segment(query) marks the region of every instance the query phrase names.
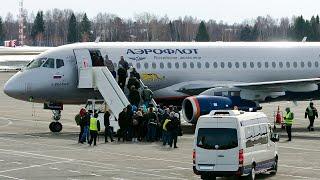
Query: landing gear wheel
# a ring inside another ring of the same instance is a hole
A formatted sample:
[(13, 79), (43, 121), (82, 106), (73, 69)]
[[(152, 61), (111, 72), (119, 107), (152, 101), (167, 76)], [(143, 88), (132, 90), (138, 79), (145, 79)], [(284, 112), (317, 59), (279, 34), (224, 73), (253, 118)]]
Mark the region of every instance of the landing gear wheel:
[(62, 128), (62, 124), (59, 122), (51, 122), (49, 126), (50, 131), (53, 132), (61, 132)]

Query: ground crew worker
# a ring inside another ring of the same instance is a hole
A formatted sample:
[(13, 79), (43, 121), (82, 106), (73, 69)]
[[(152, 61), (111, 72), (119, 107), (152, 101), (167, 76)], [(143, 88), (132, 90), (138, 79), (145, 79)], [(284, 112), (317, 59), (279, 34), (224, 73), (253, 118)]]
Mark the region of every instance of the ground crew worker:
[(100, 132), (100, 122), (96, 119), (98, 118), (98, 114), (96, 113), (95, 112), (94, 117), (93, 116), (90, 120), (90, 139), (89, 144), (91, 147), (93, 141), (95, 143), (92, 145), (96, 146), (96, 141), (98, 133), (99, 130)]
[(288, 106), (286, 109), (286, 113), (284, 117), (285, 125), (286, 125), (286, 129), (288, 136), (288, 141), (291, 141), (292, 133), (292, 127), (294, 119), (294, 113), (290, 111), (290, 109)]
[(314, 131), (314, 122), (315, 118), (318, 118), (318, 114), (317, 110), (314, 106), (313, 102), (310, 102), (309, 106), (306, 109), (305, 114), (305, 118), (307, 118), (308, 116), (309, 122), (310, 122), (308, 127), (306, 128), (310, 131)]
[(142, 92), (142, 95), (141, 95), (145, 106), (148, 107), (149, 107), (149, 104), (153, 98), (153, 92), (146, 86), (145, 86)]
[(109, 110), (106, 110), (104, 114), (104, 119), (105, 133), (104, 132), (105, 139), (105, 143), (109, 142), (108, 141), (107, 137), (109, 136), (112, 143), (114, 141), (113, 138), (113, 137), (110, 125), (110, 118), (111, 114), (110, 114)]

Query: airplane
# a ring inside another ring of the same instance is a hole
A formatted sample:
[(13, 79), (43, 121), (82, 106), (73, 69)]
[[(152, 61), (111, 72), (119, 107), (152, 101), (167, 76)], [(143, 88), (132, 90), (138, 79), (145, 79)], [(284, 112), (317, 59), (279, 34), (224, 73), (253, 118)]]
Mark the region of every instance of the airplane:
[[(237, 108), (245, 110), (260, 110), (260, 102), (291, 100), (319, 99), (319, 83), (320, 43), (294, 42), (188, 42), (89, 42), (65, 45), (51, 49), (40, 54), (23, 69), (17, 73), (7, 81), (4, 87), (4, 91), (8, 96), (25, 101), (32, 101), (38, 103), (44, 103), (44, 108), (53, 111), (55, 121), (50, 124), (50, 130), (54, 132), (61, 132), (62, 126), (59, 121), (64, 104), (85, 104), (88, 99), (103, 99), (113, 98), (114, 94), (106, 93), (91, 86), (80, 88), (87, 77), (83, 68), (93, 69), (99, 66), (103, 66), (103, 58), (107, 55), (114, 63), (116, 69), (121, 55), (141, 74), (142, 80), (154, 93), (154, 98), (158, 103), (167, 104), (177, 103), (182, 105), (182, 111), (186, 121), (195, 124), (199, 116), (210, 112), (210, 110), (221, 108)], [(111, 73), (104, 70), (106, 76)], [(56, 128), (51, 128), (55, 122)], [(99, 84), (101, 80), (95, 80)]]

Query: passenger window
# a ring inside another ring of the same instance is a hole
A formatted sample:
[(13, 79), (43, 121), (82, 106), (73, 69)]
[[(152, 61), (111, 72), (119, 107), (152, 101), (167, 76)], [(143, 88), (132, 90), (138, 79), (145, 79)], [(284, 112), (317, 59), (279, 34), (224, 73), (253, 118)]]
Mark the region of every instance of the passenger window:
[(290, 68), (290, 62), (286, 62), (286, 67), (289, 68)]
[(172, 66), (172, 65), (169, 61), (167, 64), (167, 66), (170, 70)]
[(194, 68), (194, 63), (192, 62), (190, 62), (190, 68)]
[(282, 68), (283, 68), (283, 62), (279, 62), (279, 67)]
[(257, 64), (258, 68), (261, 68), (262, 66), (261, 62), (258, 62)]
[(187, 63), (185, 62), (183, 62), (183, 67), (184, 69), (187, 68)]
[(297, 62), (293, 62), (293, 67), (296, 68), (297, 68)]
[(175, 64), (175, 68), (178, 69), (179, 69), (179, 63), (177, 61)]
[(201, 63), (199, 62), (197, 62), (197, 66), (200, 70), (201, 66)]
[(224, 62), (221, 62), (220, 66), (221, 64), (221, 68), (224, 68), (225, 66)]
[(218, 67), (218, 63), (216, 62), (214, 62), (213, 65), (214, 68), (217, 68)]
[(304, 68), (304, 66), (305, 66), (303, 61), (301, 61), (301, 67)]
[(57, 69), (58, 69), (64, 66), (64, 61), (61, 59), (56, 59), (56, 65)]
[(152, 68), (155, 69), (156, 69), (156, 63), (153, 62), (152, 64)]
[(268, 68), (269, 66), (269, 64), (266, 60), (265, 64), (265, 68)]
[(137, 69), (140, 69), (141, 68), (141, 64), (139, 63), (136, 64)]
[(162, 61), (160, 64), (160, 68), (163, 69), (164, 69), (164, 63)]
[(148, 69), (149, 65), (148, 63), (144, 63), (144, 68), (147, 69)]
[(254, 68), (254, 62), (250, 62), (250, 67), (253, 68)]
[(50, 58), (48, 59), (47, 60), (43, 65), (42, 67), (49, 68), (54, 68), (54, 59)]
[(275, 68), (276, 68), (276, 62), (272, 62), (272, 67)]
[(315, 66), (317, 69), (319, 65), (318, 61), (315, 61)]
[(308, 62), (308, 67), (311, 68), (312, 66), (312, 64), (309, 60)]
[(247, 67), (247, 63), (245, 62), (243, 62), (243, 68), (246, 68)]
[(228, 67), (231, 68), (232, 68), (232, 63), (230, 62), (228, 62)]
[(239, 66), (239, 62), (235, 62), (235, 67), (238, 68), (239, 68), (240, 64)]
[(207, 67), (208, 69), (210, 65), (207, 61), (205, 64), (206, 69)]

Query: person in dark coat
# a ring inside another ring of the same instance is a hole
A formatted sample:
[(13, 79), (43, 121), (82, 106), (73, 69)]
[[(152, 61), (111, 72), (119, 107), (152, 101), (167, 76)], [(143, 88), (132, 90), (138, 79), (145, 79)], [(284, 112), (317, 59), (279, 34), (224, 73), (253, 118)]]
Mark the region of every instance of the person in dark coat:
[(122, 112), (120, 112), (118, 120), (118, 123), (120, 128), (118, 132), (118, 140), (119, 142), (122, 137), (124, 143), (125, 139), (126, 135), (125, 136), (126, 129), (126, 125), (128, 120), (127, 119), (127, 108), (124, 108)]
[(118, 77), (118, 84), (122, 90), (123, 92), (126, 84), (127, 72), (121, 65), (120, 66), (119, 64), (118, 73), (117, 71)]
[(136, 89), (139, 89), (141, 87), (140, 84), (139, 80), (136, 80), (138, 79), (132, 76), (131, 75), (128, 81), (127, 87), (129, 90), (133, 87), (131, 86), (135, 86)]
[(86, 114), (86, 110), (83, 108), (81, 109), (79, 114), (80, 118), (79, 122), (80, 130), (78, 141), (78, 143), (81, 143), (81, 139), (83, 134), (85, 125), (84, 122), (84, 118)]
[(146, 115), (148, 123), (148, 130), (147, 137), (147, 141), (152, 142), (154, 142), (156, 139), (156, 132), (158, 127), (158, 123), (159, 124), (157, 115), (154, 112), (152, 107), (150, 107), (149, 110), (148, 114)]
[(109, 111), (107, 109), (106, 112), (104, 114), (104, 122), (105, 130), (104, 134), (105, 138), (105, 143), (109, 142), (108, 141), (107, 137), (109, 136), (112, 143), (114, 141), (113, 138), (112, 131), (110, 125), (110, 117), (111, 115)]
[(134, 87), (136, 86), (132, 86), (129, 93), (129, 97), (128, 98), (130, 103), (135, 106), (138, 107), (139, 107), (140, 101), (141, 100), (139, 91)]
[(130, 75), (132, 77), (134, 77), (138, 80), (140, 80), (140, 75), (136, 70), (135, 68), (132, 68), (132, 72), (131, 70)]
[(127, 135), (126, 138), (129, 142), (130, 141), (132, 140), (133, 126), (133, 118), (134, 114), (132, 105), (128, 105), (127, 108), (127, 115), (126, 134)]
[(173, 143), (174, 147), (174, 148), (178, 148), (177, 145), (177, 138), (178, 136), (180, 123), (179, 118), (179, 114), (177, 113), (172, 112), (170, 113), (174, 115), (171, 115), (171, 120), (172, 126), (169, 131), (172, 131), (170, 132), (171, 138), (171, 142), (170, 140), (169, 144), (171, 148)]
[(129, 69), (129, 65), (127, 61), (125, 61), (123, 56), (120, 57), (119, 65), (121, 65), (126, 71), (126, 73)]
[(89, 112), (85, 112), (85, 114), (82, 119), (82, 126), (84, 126), (84, 128), (83, 133), (81, 138), (80, 143), (83, 143), (87, 141), (89, 144), (90, 130), (89, 132), (90, 119), (91, 117)]

